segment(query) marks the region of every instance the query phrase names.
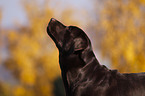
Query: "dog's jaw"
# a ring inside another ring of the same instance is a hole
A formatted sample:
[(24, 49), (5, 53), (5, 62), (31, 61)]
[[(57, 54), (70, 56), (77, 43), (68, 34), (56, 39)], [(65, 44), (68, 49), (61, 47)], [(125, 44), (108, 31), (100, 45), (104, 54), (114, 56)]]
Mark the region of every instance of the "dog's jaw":
[(60, 52), (62, 49), (62, 41), (61, 43), (59, 39), (61, 38), (58, 38), (57, 34), (58, 35), (63, 35), (61, 34), (60, 34), (58, 30), (60, 29), (59, 26), (55, 26), (59, 24), (60, 25), (62, 25), (60, 26), (64, 28), (67, 26), (65, 26), (61, 23), (55, 19), (53, 18), (52, 17), (47, 27), (47, 32), (48, 34), (52, 39), (54, 41), (56, 45)]

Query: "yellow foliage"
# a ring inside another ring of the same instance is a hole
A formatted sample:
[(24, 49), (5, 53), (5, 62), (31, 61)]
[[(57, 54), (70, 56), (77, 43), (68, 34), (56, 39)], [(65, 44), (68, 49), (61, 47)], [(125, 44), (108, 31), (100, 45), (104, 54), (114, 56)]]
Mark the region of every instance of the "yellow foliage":
[[(53, 82), (59, 75), (60, 77), (60, 70), (58, 56), (58, 51), (55, 45), (48, 35), (46, 31), (47, 26), (49, 21), (51, 17), (54, 17), (54, 12), (50, 8), (49, 9), (47, 4), (48, 0), (44, 0), (45, 3), (43, 5), (39, 5), (39, 2), (36, 0), (33, 1), (29, 0), (23, 0), (22, 3), (27, 15), (29, 23), (27, 26), (16, 25), (18, 29), (14, 30), (10, 30), (7, 34), (7, 48), (9, 53), (9, 57), (5, 60), (4, 65), (8, 70), (10, 70), (13, 75), (18, 81), (19, 84), (14, 85), (13, 93), (12, 96), (53, 96)], [(65, 22), (69, 23), (70, 22), (77, 24), (77, 22), (75, 22), (71, 19), (69, 18), (72, 18), (71, 15), (66, 18), (63, 17), (66, 17), (62, 15), (61, 19)], [(64, 14), (68, 13), (72, 13), (68, 10), (63, 12)]]
[[(71, 9), (68, 9), (64, 10), (61, 17), (63, 18), (61, 18), (63, 22), (64, 20), (64, 24), (69, 26), (71, 24), (71, 25), (75, 26), (79, 26), (81, 24), (79, 22), (73, 19), (71, 18), (73, 18), (73, 14), (75, 10)], [(75, 12), (75, 14), (76, 14), (76, 13)], [(71, 22), (71, 23), (70, 23), (70, 22)]]
[[(96, 29), (98, 33), (97, 32), (98, 38), (96, 39), (100, 38), (102, 40), (100, 44), (100, 50), (101, 50), (104, 57), (110, 58), (110, 60), (112, 64), (111, 66), (118, 69), (122, 72), (140, 72), (145, 70), (145, 52), (144, 48), (145, 44), (145, 28), (142, 27), (145, 26), (145, 14), (144, 10), (140, 9), (145, 5), (143, 4), (144, 0), (126, 0), (128, 1), (120, 0), (112, 0), (110, 1), (106, 2), (103, 9)], [(104, 34), (102, 35), (100, 37), (100, 34)]]
[(129, 63), (130, 61), (133, 65), (135, 58), (135, 53), (133, 52), (135, 52), (133, 43), (131, 42), (129, 42), (128, 46), (126, 47), (125, 54), (126, 61), (127, 59)]
[(27, 64), (28, 66), (25, 65), (24, 67), (23, 65), (24, 69), (22, 69), (22, 71), (20, 75), (21, 77), (20, 78), (22, 83), (30, 85), (34, 85), (35, 83), (35, 81), (36, 77), (34, 68), (32, 67), (30, 63)]
[(24, 88), (21, 86), (17, 86), (13, 89), (14, 91), (13, 90), (14, 94), (13, 92), (14, 96), (25, 96), (26, 92)]
[(145, 0), (140, 0), (141, 3), (145, 5)]
[[(24, 7), (26, 10), (28, 17), (30, 26), (29, 27), (25, 27), (19, 26), (20, 28), (16, 30), (10, 30), (10, 32), (8, 32), (8, 43), (9, 57), (10, 58), (5, 61), (5, 65), (19, 81), (21, 85), (15, 86), (14, 91), (14, 96), (52, 96), (52, 88), (53, 90), (52, 84), (50, 84), (56, 77), (60, 75), (58, 60), (58, 52), (52, 48), (56, 47), (50, 43), (50, 39), (48, 39), (46, 30), (49, 19), (53, 16), (52, 12), (47, 8), (42, 9), (40, 10), (36, 2), (31, 3), (25, 2)], [(28, 87), (32, 87), (32, 89), (28, 89)]]

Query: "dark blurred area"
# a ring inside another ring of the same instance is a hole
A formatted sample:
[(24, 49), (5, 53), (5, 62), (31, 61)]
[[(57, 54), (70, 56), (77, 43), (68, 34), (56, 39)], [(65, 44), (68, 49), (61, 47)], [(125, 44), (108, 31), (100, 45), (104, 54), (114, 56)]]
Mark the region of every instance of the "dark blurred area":
[(93, 48), (97, 58), (101, 64), (105, 65), (110, 68), (117, 69), (121, 72), (145, 72), (145, 7), (145, 0), (108, 0), (110, 1), (102, 0), (41, 0), (12, 0), (14, 1), (1, 0), (0, 3), (0, 96), (65, 96), (63, 85), (61, 78), (61, 74), (59, 64), (58, 55), (58, 51), (54, 43), (47, 34), (46, 29), (50, 18), (55, 18), (60, 21), (66, 25), (72, 25), (77, 26), (83, 29), (90, 38), (92, 42)]
[(61, 77), (58, 77), (54, 82), (54, 91), (53, 91), (55, 96), (65, 96), (65, 94), (63, 82)]

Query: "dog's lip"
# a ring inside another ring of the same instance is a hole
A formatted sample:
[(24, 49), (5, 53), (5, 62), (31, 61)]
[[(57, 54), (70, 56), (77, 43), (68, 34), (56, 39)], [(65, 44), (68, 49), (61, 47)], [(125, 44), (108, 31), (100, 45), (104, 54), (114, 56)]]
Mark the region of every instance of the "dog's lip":
[(48, 35), (52, 38), (52, 39), (55, 43), (59, 50), (60, 48), (61, 50), (61, 44), (55, 37), (52, 31), (51, 33), (48, 25), (47, 30)]
[(51, 23), (58, 21), (57, 20), (53, 18), (51, 18), (48, 24), (47, 28), (47, 32), (50, 37), (55, 41), (55, 43), (59, 45), (59, 43), (57, 39), (55, 37), (53, 33), (50, 28), (52, 27), (49, 27), (53, 25)]
[(55, 37), (53, 33), (54, 32), (50, 32), (50, 27), (48, 25), (47, 30), (48, 35), (53, 39), (53, 40), (58, 42)]

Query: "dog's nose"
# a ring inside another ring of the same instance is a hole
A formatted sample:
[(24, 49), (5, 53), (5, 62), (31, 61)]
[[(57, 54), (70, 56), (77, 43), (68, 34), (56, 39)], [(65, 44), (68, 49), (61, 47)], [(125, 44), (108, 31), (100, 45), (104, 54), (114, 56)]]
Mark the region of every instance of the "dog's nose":
[(53, 22), (57, 20), (53, 18), (52, 17), (50, 21)]
[(52, 23), (56, 22), (57, 20), (53, 18), (51, 18), (48, 24), (48, 26)]

